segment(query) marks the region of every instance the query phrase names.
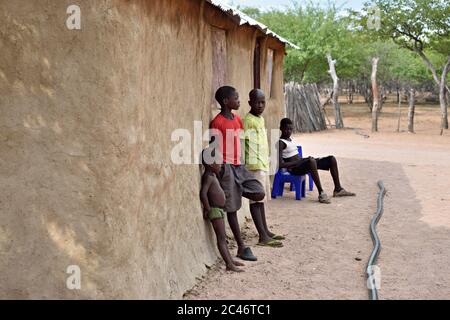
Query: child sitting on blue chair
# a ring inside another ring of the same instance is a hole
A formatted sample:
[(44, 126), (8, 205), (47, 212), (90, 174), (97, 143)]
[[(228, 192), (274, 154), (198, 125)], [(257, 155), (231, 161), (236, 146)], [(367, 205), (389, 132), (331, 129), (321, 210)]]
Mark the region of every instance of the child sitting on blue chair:
[[(306, 175), (293, 175), (288, 172), (287, 169), (283, 168), (276, 173), (274, 177), (272, 193), (272, 198), (276, 199), (275, 198), (283, 196), (285, 183), (290, 183), (290, 191), (295, 191), (296, 200), (300, 200), (306, 197)], [(311, 174), (309, 174), (309, 191), (313, 191), (313, 182)], [(303, 156), (302, 147), (298, 145), (297, 148), (299, 157), (302, 158)]]
[(355, 193), (346, 191), (340, 184), (338, 166), (336, 158), (334, 156), (330, 156), (322, 158), (315, 158), (311, 157), (305, 158), (300, 157), (297, 145), (292, 141), (291, 136), (293, 132), (293, 124), (291, 120), (287, 118), (281, 120), (280, 129), (282, 134), (278, 143), (279, 165), (279, 169), (287, 169), (289, 173), (295, 176), (302, 176), (307, 174), (311, 174), (313, 180), (317, 187), (319, 194), (319, 202), (328, 204), (332, 202), (322, 188), (318, 170), (323, 170), (330, 171), (335, 186), (333, 194), (334, 197), (338, 197), (355, 196)]

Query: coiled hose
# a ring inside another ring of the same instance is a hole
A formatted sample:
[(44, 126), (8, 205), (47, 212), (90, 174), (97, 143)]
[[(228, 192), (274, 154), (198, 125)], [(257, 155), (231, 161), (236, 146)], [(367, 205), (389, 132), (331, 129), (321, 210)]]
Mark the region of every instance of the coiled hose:
[(383, 181), (379, 181), (378, 186), (380, 190), (378, 194), (377, 206), (377, 210), (375, 215), (372, 220), (370, 226), (370, 231), (372, 240), (374, 247), (369, 259), (366, 270), (368, 279), (367, 284), (368, 284), (369, 294), (370, 300), (378, 300), (378, 293), (376, 284), (375, 280), (375, 273), (373, 268), (376, 263), (381, 248), (381, 244), (376, 231), (376, 227), (383, 213), (383, 201), (386, 194), (386, 190)]

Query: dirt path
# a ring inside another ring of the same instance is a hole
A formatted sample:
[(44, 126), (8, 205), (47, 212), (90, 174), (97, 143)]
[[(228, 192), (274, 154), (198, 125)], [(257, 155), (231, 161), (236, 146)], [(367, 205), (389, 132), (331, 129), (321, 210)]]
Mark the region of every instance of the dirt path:
[[(334, 131), (296, 136), (296, 141), (303, 146), (305, 155), (321, 156), (332, 154), (338, 158), (343, 186), (357, 193), (357, 198), (333, 199), (332, 205), (322, 205), (316, 202), (317, 192), (308, 193), (307, 198), (299, 203), (292, 194), (268, 203), (269, 223), (274, 231), (288, 235), (282, 249), (263, 248), (256, 246), (257, 239), (253, 224), (249, 223), (245, 230), (246, 240), (260, 260), (254, 263), (246, 263), (244, 274), (225, 273), (223, 264), (214, 267), (204, 279), (186, 295), (186, 299), (367, 299), (368, 295), (365, 283), (365, 266), (372, 247), (368, 226), (376, 208), (377, 180), (383, 179), (389, 192), (385, 202), (385, 213), (378, 227), (378, 232), (382, 242), (382, 250), (378, 264), (381, 269), (380, 299), (450, 299), (450, 238), (450, 197), (449, 186), (450, 166), (450, 136), (438, 136), (436, 111), (425, 109), (419, 112), (416, 135), (393, 132), (396, 125), (395, 110), (385, 107), (384, 115), (380, 122), (383, 133), (373, 134), (368, 130), (367, 114), (352, 113), (347, 107), (346, 124), (359, 130)], [(321, 175), (326, 192), (332, 194), (332, 180), (328, 173), (324, 171)], [(361, 133), (370, 136), (366, 139)]]

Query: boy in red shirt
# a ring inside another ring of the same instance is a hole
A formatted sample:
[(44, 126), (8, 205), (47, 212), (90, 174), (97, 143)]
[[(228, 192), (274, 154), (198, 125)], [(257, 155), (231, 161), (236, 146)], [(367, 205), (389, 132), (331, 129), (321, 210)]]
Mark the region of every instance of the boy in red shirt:
[[(246, 247), (241, 237), (239, 224), (237, 217), (237, 211), (241, 208), (243, 196), (250, 200), (259, 202), (263, 200), (265, 196), (265, 190), (261, 183), (241, 163), (241, 151), (240, 138), (241, 132), (244, 128), (240, 117), (232, 112), (232, 110), (238, 110), (240, 106), (239, 96), (237, 91), (233, 87), (225, 86), (218, 89), (215, 96), (216, 99), (221, 106), (221, 111), (213, 120), (210, 125), (211, 133), (211, 141), (217, 143), (219, 150), (219, 154), (223, 156), (223, 165), (220, 174), (220, 182), (226, 196), (225, 210), (227, 214), (228, 221), (238, 246), (238, 252), (237, 256), (244, 260), (254, 261), (258, 260), (253, 254), (250, 248)], [(281, 247), (282, 243), (271, 238), (265, 230), (260, 210), (251, 210), (252, 217), (259, 234), (259, 244), (262, 245), (276, 247)]]

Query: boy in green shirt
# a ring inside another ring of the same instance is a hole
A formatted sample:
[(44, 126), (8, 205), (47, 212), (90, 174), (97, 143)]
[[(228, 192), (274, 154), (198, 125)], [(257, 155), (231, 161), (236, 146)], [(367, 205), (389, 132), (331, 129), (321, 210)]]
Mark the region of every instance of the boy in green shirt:
[[(249, 94), (249, 104), (251, 108), (250, 112), (245, 117), (243, 122), (245, 131), (245, 161), (247, 169), (252, 172), (265, 188), (267, 195), (270, 195), (270, 183), (268, 175), (269, 169), (269, 147), (267, 137), (267, 132), (264, 119), (262, 115), (265, 109), (265, 96), (262, 90), (258, 89), (253, 89)], [(267, 201), (268, 197), (266, 196), (262, 202), (250, 201), (250, 212), (260, 211), (266, 233), (275, 240), (285, 240), (283, 236), (276, 235), (269, 231), (266, 220), (265, 211), (265, 204)]]

